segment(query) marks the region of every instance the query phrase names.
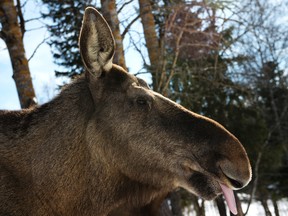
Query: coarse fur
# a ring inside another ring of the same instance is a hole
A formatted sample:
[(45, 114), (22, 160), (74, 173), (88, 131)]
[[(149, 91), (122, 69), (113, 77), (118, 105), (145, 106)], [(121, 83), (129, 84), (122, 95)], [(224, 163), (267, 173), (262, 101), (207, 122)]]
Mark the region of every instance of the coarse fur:
[(151, 90), (144, 81), (128, 73), (119, 66), (112, 64), (114, 49), (114, 41), (111, 31), (102, 16), (93, 7), (88, 7), (85, 11), (79, 42), (81, 55), (86, 69), (85, 73), (63, 89), (59, 95), (50, 102), (34, 108), (18, 111), (0, 111), (0, 215), (18, 216), (23, 215), (95, 215), (99, 216), (116, 215), (157, 215), (159, 207), (169, 192), (181, 187), (205, 199), (212, 199), (221, 193), (219, 182), (233, 189), (238, 189), (248, 184), (251, 178), (251, 168), (246, 152), (238, 140), (222, 126), (215, 121), (192, 112)]

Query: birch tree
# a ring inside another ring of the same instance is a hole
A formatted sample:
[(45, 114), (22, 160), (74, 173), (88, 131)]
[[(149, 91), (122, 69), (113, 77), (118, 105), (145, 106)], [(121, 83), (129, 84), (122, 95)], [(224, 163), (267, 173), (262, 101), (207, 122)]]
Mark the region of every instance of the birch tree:
[(146, 45), (148, 52), (150, 63), (148, 67), (151, 73), (152, 77), (152, 83), (154, 90), (157, 90), (160, 80), (160, 75), (159, 70), (161, 67), (161, 56), (159, 42), (157, 35), (155, 22), (154, 17), (152, 12), (152, 8), (151, 1), (147, 0), (139, 0), (139, 7), (140, 15), (143, 27), (144, 34)]
[[(0, 38), (3, 39), (6, 44), (10, 57), (13, 70), (13, 78), (15, 82), (20, 102), (21, 108), (27, 108), (31, 106), (36, 104), (36, 98), (33, 86), (29, 68), (28, 61), (26, 57), (25, 51), (23, 43), (24, 26), (23, 17), (21, 12), (20, 1), (17, 1), (17, 10), (13, 0), (0, 0), (0, 21), (2, 26), (0, 30)], [(19, 14), (22, 21), (21, 24), (18, 22), (18, 18)]]
[(120, 31), (119, 21), (118, 17), (116, 4), (115, 0), (101, 0), (101, 10), (103, 14), (104, 17), (108, 23), (112, 31), (115, 40), (116, 46), (114, 57), (114, 63), (119, 65), (123, 67), (125, 69), (127, 69), (125, 61), (123, 44), (123, 40)]

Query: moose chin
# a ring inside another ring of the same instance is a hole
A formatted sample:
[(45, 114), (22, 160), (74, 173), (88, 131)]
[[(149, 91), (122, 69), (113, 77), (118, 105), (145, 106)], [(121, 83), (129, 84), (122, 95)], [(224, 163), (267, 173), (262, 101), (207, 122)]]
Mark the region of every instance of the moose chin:
[(79, 41), (80, 51), (85, 69), (85, 73), (64, 88), (58, 96), (46, 104), (29, 109), (18, 111), (0, 111), (0, 215), (11, 215), (15, 216), (26, 215), (95, 215), (99, 216), (124, 215), (160, 215), (160, 207), (167, 194), (181, 187), (194, 194), (209, 200), (223, 193), (231, 212), (237, 214), (233, 191), (242, 188), (248, 184), (251, 178), (251, 167), (247, 154), (238, 139), (218, 123), (213, 120), (192, 112), (150, 89), (145, 81), (134, 76), (112, 62), (115, 44), (111, 30), (104, 19), (94, 7), (88, 7), (85, 11)]

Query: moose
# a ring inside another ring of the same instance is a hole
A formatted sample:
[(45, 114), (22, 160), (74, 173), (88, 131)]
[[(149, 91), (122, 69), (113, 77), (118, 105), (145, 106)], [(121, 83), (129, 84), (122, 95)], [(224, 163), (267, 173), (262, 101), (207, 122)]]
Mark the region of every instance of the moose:
[(117, 215), (159, 215), (159, 208), (167, 195), (178, 188), (182, 188), (207, 200), (213, 199), (220, 194), (224, 194), (229, 208), (236, 215), (236, 208), (233, 191), (246, 186), (251, 178), (251, 166), (245, 150), (237, 138), (218, 123), (213, 120), (190, 111), (149, 88), (145, 81), (129, 73), (119, 66), (112, 63), (115, 43), (110, 28), (100, 13), (94, 7), (86, 7), (79, 39), (79, 47), (85, 69), (85, 73), (63, 88), (53, 100), (43, 105), (17, 111), (0, 110), (0, 215), (18, 216), (27, 215), (86, 215), (108, 216)]

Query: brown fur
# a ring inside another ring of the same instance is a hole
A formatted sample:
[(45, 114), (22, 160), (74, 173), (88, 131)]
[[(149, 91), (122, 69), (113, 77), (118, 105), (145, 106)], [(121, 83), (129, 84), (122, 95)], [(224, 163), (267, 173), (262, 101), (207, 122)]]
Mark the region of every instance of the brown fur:
[(100, 14), (93, 8), (89, 7), (85, 13), (80, 39), (80, 50), (86, 70), (86, 76), (81, 76), (61, 91), (59, 95), (49, 103), (28, 110), (16, 111), (0, 111), (0, 215), (95, 215), (99, 216), (114, 215), (157, 215), (158, 209), (167, 194), (179, 187), (183, 188), (206, 199), (213, 199), (221, 192), (219, 181), (234, 189), (243, 187), (250, 181), (251, 175), (250, 164), (244, 149), (238, 140), (222, 126), (216, 122), (192, 112), (149, 89), (145, 82), (128, 73), (118, 66), (110, 64), (114, 51), (114, 41), (108, 26)]

